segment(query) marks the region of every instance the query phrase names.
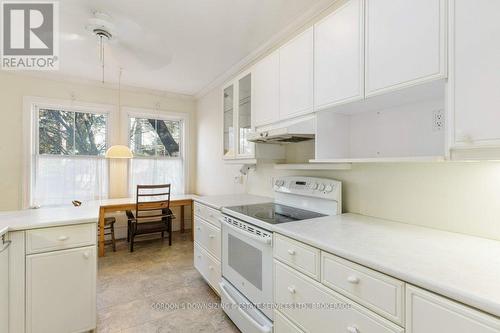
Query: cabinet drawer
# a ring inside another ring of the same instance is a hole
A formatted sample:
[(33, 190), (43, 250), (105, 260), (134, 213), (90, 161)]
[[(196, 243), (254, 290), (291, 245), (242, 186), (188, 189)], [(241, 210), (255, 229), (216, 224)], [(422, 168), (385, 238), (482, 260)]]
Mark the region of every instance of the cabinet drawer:
[(194, 206), (194, 210), (195, 216), (196, 216), (200, 217), (216, 226), (220, 228), (220, 220), (222, 217), (222, 213), (218, 210), (214, 209), (202, 204), (195, 202)]
[(195, 267), (211, 287), (220, 295), (220, 288), (219, 284), (221, 280), (221, 265), (219, 261), (213, 257), (206, 251), (197, 243), (195, 241), (194, 246), (194, 265)]
[(275, 233), (274, 236), (274, 257), (286, 263), (301, 272), (319, 281), (320, 273), (320, 250), (289, 238)]
[(500, 319), (488, 315), (458, 303), (432, 293), (413, 286), (407, 285), (406, 292), (406, 307), (407, 311), (406, 322), (407, 333), (439, 333), (443, 332), (464, 333), (496, 333), (500, 332)]
[(274, 311), (274, 333), (302, 333), (304, 332), (297, 327), (289, 320), (282, 314), (278, 311)]
[(38, 253), (85, 246), (95, 245), (97, 236), (96, 233), (96, 224), (91, 223), (89, 224), (83, 224), (67, 226), (28, 230), (26, 233), (26, 250), (27, 254)]
[[(361, 306), (334, 292), (319, 283), (275, 260), (275, 302), (279, 310), (289, 318), (293, 318), (293, 322), (305, 332), (324, 333), (365, 332), (374, 333), (405, 332), (402, 328), (396, 325)], [(298, 304), (298, 306), (288, 306), (291, 304)], [(301, 304), (309, 305), (304, 308)]]
[(325, 285), (342, 294), (367, 307), (373, 311), (403, 326), (404, 314), (404, 283), (396, 279), (335, 256), (325, 252), (321, 252), (321, 282)]
[(220, 229), (205, 221), (198, 217), (195, 217), (195, 240), (207, 251), (214, 256), (217, 260), (221, 261), (221, 231)]

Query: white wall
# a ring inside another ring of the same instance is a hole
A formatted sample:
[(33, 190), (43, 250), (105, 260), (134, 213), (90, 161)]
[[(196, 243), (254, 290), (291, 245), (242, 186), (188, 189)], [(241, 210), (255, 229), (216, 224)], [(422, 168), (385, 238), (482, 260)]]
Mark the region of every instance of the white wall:
[[(221, 145), (222, 139), (222, 124), (219, 88), (198, 100), (197, 118), (198, 116), (197, 191), (203, 194), (231, 193), (245, 191), (252, 194), (272, 196), (272, 191), (270, 186), (272, 177), (280, 175), (307, 175), (337, 179), (343, 182), (343, 202), (344, 212), (351, 212), (419, 225), (500, 240), (500, 162), (463, 163), (453, 162), (418, 163), (368, 164), (355, 164), (350, 171), (291, 171), (275, 170), (271, 164), (258, 164), (256, 171), (251, 171), (244, 185), (234, 185), (233, 178), (239, 167), (226, 165), (222, 159)], [(312, 143), (292, 144), (287, 150), (287, 158), (291, 161), (301, 161), (314, 149)]]
[[(117, 89), (92, 84), (78, 83), (71, 83), (32, 77), (0, 71), (0, 193), (0, 210), (14, 210), (22, 208), (22, 149), (23, 133), (22, 128), (23, 96), (31, 96), (70, 100), (73, 98), (78, 101), (83, 102), (109, 104), (117, 104)], [(181, 112), (190, 114), (190, 142), (194, 143), (195, 119), (195, 109), (196, 103), (193, 98), (187, 96), (143, 90), (126, 90), (122, 90), (122, 106), (150, 109), (156, 109), (159, 102), (159, 112)], [(126, 166), (119, 161), (111, 164), (110, 183), (110, 192), (112, 196), (119, 197), (126, 196)], [(191, 144), (189, 151), (190, 155), (190, 168), (187, 176), (191, 184), (190, 192), (194, 189), (195, 155), (194, 145)], [(114, 125), (113, 131), (119, 131), (118, 124)], [(190, 218), (188, 213), (186, 218)]]

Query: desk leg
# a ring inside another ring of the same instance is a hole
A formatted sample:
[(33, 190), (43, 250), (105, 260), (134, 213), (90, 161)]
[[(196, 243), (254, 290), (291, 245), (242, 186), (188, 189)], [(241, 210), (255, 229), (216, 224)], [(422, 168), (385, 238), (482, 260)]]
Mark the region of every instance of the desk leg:
[(184, 233), (185, 231), (185, 222), (184, 217), (185, 213), (184, 210), (185, 206), (183, 205), (181, 206), (180, 207), (180, 225), (181, 233)]
[(104, 238), (105, 214), (105, 210), (102, 208), (100, 208), (99, 213), (99, 239), (98, 243), (99, 257), (103, 257), (105, 255), (104, 242), (105, 242)]

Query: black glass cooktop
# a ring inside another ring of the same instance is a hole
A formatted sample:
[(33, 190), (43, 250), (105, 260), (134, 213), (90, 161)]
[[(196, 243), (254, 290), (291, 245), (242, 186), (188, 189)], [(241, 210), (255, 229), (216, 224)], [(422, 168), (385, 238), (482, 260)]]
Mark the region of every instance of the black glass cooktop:
[(274, 203), (266, 203), (262, 204), (258, 204), (227, 207), (226, 209), (263, 221), (272, 224), (277, 224), (308, 219), (325, 216), (326, 215), (314, 212)]

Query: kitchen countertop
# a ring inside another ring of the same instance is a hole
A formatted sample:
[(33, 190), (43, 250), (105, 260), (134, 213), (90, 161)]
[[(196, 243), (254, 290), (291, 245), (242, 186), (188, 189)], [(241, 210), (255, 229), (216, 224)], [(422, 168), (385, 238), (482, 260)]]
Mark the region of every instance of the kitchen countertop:
[(195, 201), (206, 205), (219, 210), (223, 207), (228, 207), (232, 206), (256, 204), (270, 202), (274, 202), (274, 199), (270, 197), (259, 196), (247, 194), (235, 194), (231, 195), (226, 195), (204, 196), (198, 196), (193, 198)]
[[(118, 205), (130, 202), (131, 198), (119, 198), (117, 199), (107, 199), (85, 202), (79, 207), (68, 206), (58, 207), (48, 207), (37, 209), (29, 209), (13, 211), (8, 211), (0, 212), (0, 236), (9, 231), (15, 231), (75, 224), (88, 223), (98, 223), (99, 209), (100, 205)], [(188, 194), (184, 195), (172, 195), (171, 200), (186, 200), (195, 199), (197, 195)]]
[(274, 226), (274, 231), (289, 237), (407, 282), (500, 317), (500, 242), (477, 237), (443, 231), (354, 214), (343, 214), (343, 215), (324, 217), (304, 221), (284, 223)]

